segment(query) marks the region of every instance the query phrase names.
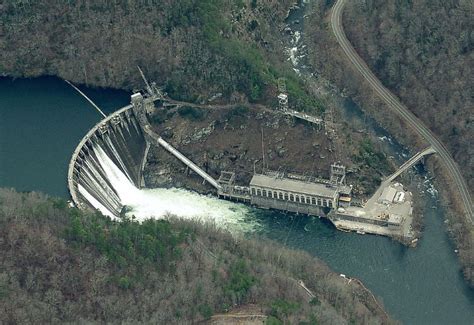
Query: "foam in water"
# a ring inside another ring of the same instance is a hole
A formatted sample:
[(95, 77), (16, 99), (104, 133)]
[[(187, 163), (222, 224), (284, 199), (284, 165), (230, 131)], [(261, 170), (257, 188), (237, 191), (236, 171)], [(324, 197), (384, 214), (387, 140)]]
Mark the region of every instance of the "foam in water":
[[(113, 187), (116, 191), (123, 205), (129, 206), (132, 210), (127, 213), (129, 216), (134, 215), (139, 222), (149, 218), (164, 218), (172, 215), (187, 219), (191, 219), (209, 222), (214, 222), (218, 227), (226, 229), (232, 232), (250, 232), (256, 230), (259, 226), (257, 221), (251, 217), (251, 210), (247, 206), (226, 201), (181, 189), (138, 189), (134, 185), (112, 161), (101, 147), (97, 145), (94, 148), (101, 165)], [(89, 200), (90, 203), (97, 208), (104, 214), (111, 215), (100, 203)]]

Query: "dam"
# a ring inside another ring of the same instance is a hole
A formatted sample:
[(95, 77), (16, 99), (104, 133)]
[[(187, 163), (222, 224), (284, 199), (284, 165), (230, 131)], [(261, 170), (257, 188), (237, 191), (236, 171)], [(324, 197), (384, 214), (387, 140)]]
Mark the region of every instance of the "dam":
[[(329, 179), (316, 178), (312, 179), (301, 175), (267, 170), (260, 174), (254, 173), (249, 184), (235, 185), (235, 173), (228, 171), (221, 171), (221, 176), (216, 180), (155, 132), (148, 120), (148, 115), (157, 109), (166, 109), (166, 105), (161, 105), (166, 100), (149, 86), (146, 93), (138, 92), (131, 95), (131, 104), (120, 109), (95, 125), (81, 141), (74, 152), (69, 166), (68, 179), (68, 187), (74, 204), (81, 209), (99, 209), (102, 213), (111, 217), (119, 217), (129, 197), (139, 196), (136, 191), (144, 185), (143, 172), (149, 150), (152, 145), (164, 149), (214, 188), (219, 198), (241, 201), (263, 209), (271, 209), (328, 218), (336, 228), (345, 231), (355, 231), (362, 234), (369, 233), (401, 238), (412, 241), (415, 237), (411, 227), (412, 221), (412, 195), (401, 184), (393, 182), (397, 177), (424, 157), (435, 152), (431, 147), (421, 151), (403, 164), (395, 173), (384, 180), (377, 191), (367, 203), (360, 206), (352, 206), (352, 187), (346, 184), (346, 167), (336, 162), (332, 164)], [(159, 101), (160, 105), (155, 106), (155, 101)]]
[[(163, 148), (201, 177), (218, 191), (221, 187), (218, 182), (153, 131), (146, 114), (155, 108), (155, 102), (161, 98), (149, 87), (148, 94), (134, 93), (131, 97), (131, 104), (124, 107), (106, 117), (92, 128), (80, 142), (73, 154), (68, 169), (68, 188), (74, 205), (81, 209), (98, 209), (104, 214), (114, 218), (120, 216), (124, 206), (125, 196), (132, 195), (135, 190), (144, 186), (143, 171), (150, 146), (155, 145)], [(125, 192), (118, 189), (117, 184), (128, 186)], [(116, 180), (115, 184), (111, 181), (111, 177)]]
[(101, 206), (102, 211), (109, 211), (108, 215), (118, 216), (122, 209), (121, 199), (108, 178), (102, 162), (103, 155), (107, 155), (128, 179), (138, 188), (142, 186), (143, 182), (142, 172), (149, 146), (145, 140), (142, 130), (132, 109), (132, 105), (128, 105), (108, 116), (93, 127), (80, 142), (73, 154), (68, 168), (68, 188), (74, 203), (80, 209), (90, 208), (95, 209)]

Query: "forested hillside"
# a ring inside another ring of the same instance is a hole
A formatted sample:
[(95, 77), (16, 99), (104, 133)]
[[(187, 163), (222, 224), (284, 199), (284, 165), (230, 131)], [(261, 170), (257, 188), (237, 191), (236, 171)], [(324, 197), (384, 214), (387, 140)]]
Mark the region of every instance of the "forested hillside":
[[(108, 1), (10, 1), (0, 4), (0, 73), (12, 76), (25, 76), (54, 75), (80, 83), (96, 86), (131, 89), (144, 86), (136, 66), (140, 65), (148, 77), (164, 87), (172, 98), (193, 101), (202, 101), (220, 92), (227, 101), (260, 101), (269, 97), (275, 98), (276, 78), (286, 76), (292, 84), (289, 91), (301, 94), (301, 90), (295, 89), (296, 78), (292, 70), (280, 59), (284, 49), (279, 38), (283, 23), (294, 0), (273, 1), (269, 0), (184, 0), (124, 1), (115, 6)], [(296, 99), (296, 95), (289, 98)]]
[[(344, 23), (349, 38), (359, 53), (386, 86), (394, 92), (446, 145), (460, 167), (463, 174), (471, 189), (474, 185), (474, 105), (474, 69), (474, 5), (472, 1), (457, 0), (453, 1), (432, 0), (410, 1), (391, 0), (387, 1), (374, 0), (370, 1), (357, 0), (349, 2), (345, 10)], [(474, 226), (455, 222), (449, 229), (456, 239), (460, 251), (459, 256), (465, 266), (464, 275), (474, 287)]]
[[(0, 323), (24, 324), (37, 323), (91, 322), (177, 324), (198, 322), (208, 319), (214, 314), (249, 304), (258, 305), (271, 324), (339, 324), (350, 322), (365, 324), (391, 323), (369, 293), (355, 281), (350, 282), (329, 270), (322, 262), (300, 251), (294, 251), (265, 240), (248, 240), (236, 238), (209, 225), (177, 220), (149, 220), (140, 224), (130, 219), (115, 222), (101, 215), (84, 213), (68, 207), (64, 200), (47, 197), (38, 193), (19, 193), (0, 188)], [(301, 279), (316, 296), (312, 299), (299, 283)]]
[(471, 189), (474, 185), (474, 147), (472, 143), (474, 132), (474, 84), (473, 80), (474, 54), (474, 7), (472, 1), (457, 0), (453, 1), (433, 0), (410, 1), (390, 0), (358, 0), (348, 2), (344, 18), (347, 33), (358, 52), (382, 81), (389, 88), (448, 145), (453, 155), (462, 167)]
[[(472, 24), (469, 1), (388, 1), (369, 0), (347, 2), (343, 17), (344, 28), (350, 40), (378, 77), (386, 85), (446, 143), (460, 165), (467, 181), (473, 186), (472, 103), (473, 84), (472, 80), (473, 38), (470, 32)], [(368, 85), (361, 75), (350, 63), (336, 41), (330, 26), (329, 15), (332, 4), (324, 0), (312, 1), (311, 13), (308, 17), (309, 28), (305, 38), (309, 48), (310, 61), (316, 71), (342, 89), (402, 143), (419, 149), (427, 145), (401, 121)], [(450, 178), (435, 158), (427, 161), (437, 178), (439, 191), (447, 208), (447, 228), (458, 250), (465, 278), (474, 286), (474, 227), (466, 219), (459, 201), (459, 195)]]

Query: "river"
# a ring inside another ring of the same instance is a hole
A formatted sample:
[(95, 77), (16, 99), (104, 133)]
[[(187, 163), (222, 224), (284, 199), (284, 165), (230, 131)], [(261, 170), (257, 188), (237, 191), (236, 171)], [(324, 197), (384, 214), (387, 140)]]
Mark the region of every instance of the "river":
[[(153, 193), (164, 198), (168, 196), (186, 196), (186, 202), (195, 202), (196, 209), (229, 212), (228, 217), (236, 223), (252, 225), (251, 229), (245, 227), (241, 229), (266, 236), (293, 248), (302, 249), (323, 260), (337, 272), (361, 279), (365, 284), (384, 304), (388, 312), (395, 318), (407, 324), (474, 324), (474, 292), (466, 286), (459, 271), (459, 263), (445, 232), (443, 213), (431, 184), (424, 179), (425, 175), (419, 175), (414, 178), (423, 194), (427, 212), (425, 216), (426, 228), (417, 248), (409, 249), (387, 238), (377, 236), (338, 232), (328, 221), (315, 218), (254, 209), (188, 192), (165, 190)], [(52, 195), (67, 197), (66, 180), (67, 165), (74, 149), (82, 137), (100, 118), (99, 114), (81, 97), (64, 82), (55, 78), (44, 77), (35, 79), (20, 79), (0, 78), (0, 187), (13, 187), (20, 191), (39, 190)], [(97, 90), (81, 87), (105, 112), (109, 113), (129, 102), (129, 93), (113, 90)], [(380, 134), (381, 141), (387, 146), (387, 152), (401, 152), (399, 145), (385, 134)], [(360, 111), (349, 100), (344, 107), (360, 118)]]

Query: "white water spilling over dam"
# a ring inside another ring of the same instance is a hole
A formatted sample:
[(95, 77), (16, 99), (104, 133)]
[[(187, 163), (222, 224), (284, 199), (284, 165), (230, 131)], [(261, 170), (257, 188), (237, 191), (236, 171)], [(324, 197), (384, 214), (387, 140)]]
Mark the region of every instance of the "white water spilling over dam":
[[(186, 219), (192, 219), (215, 223), (219, 227), (238, 232), (247, 232), (255, 229), (259, 226), (255, 220), (251, 220), (249, 208), (242, 204), (237, 204), (202, 195), (185, 190), (173, 188), (169, 189), (138, 189), (108, 155), (103, 148), (98, 145), (92, 145), (97, 159), (98, 168), (103, 174), (114, 194), (115, 201), (121, 206), (126, 206), (130, 209), (126, 215), (135, 216), (136, 220), (141, 221), (150, 218), (163, 218), (171, 215)], [(103, 214), (115, 218), (116, 214), (110, 210), (83, 187), (79, 185), (78, 190), (91, 204)]]
[(75, 151), (69, 167), (68, 184), (73, 200), (80, 208), (88, 208), (98, 209), (103, 213), (110, 216), (118, 216), (123, 207), (122, 198), (110, 179), (110, 173), (103, 161), (105, 156), (114, 165), (127, 182), (136, 188), (142, 187), (142, 171), (148, 149), (148, 145), (145, 140), (141, 129), (132, 111), (131, 106), (127, 106), (112, 114), (97, 124), (87, 134), (82, 140)]
[(145, 131), (130, 104), (112, 114), (97, 124), (82, 140), (73, 155), (70, 165), (68, 178), (69, 188), (74, 202), (81, 208), (97, 209), (103, 214), (115, 219), (123, 212), (123, 208), (127, 207), (127, 215), (135, 217), (139, 222), (148, 218), (164, 218), (171, 215), (187, 219), (196, 219), (208, 222), (212, 222), (217, 226), (235, 232), (248, 232), (258, 228), (258, 224), (247, 206), (230, 202), (180, 189), (147, 189), (141, 188), (144, 184), (142, 174), (148, 151), (150, 145), (157, 145), (177, 157), (180, 161), (197, 169), (197, 173), (214, 186), (218, 186), (216, 182), (170, 145), (152, 132), (145, 117), (141, 116)]

